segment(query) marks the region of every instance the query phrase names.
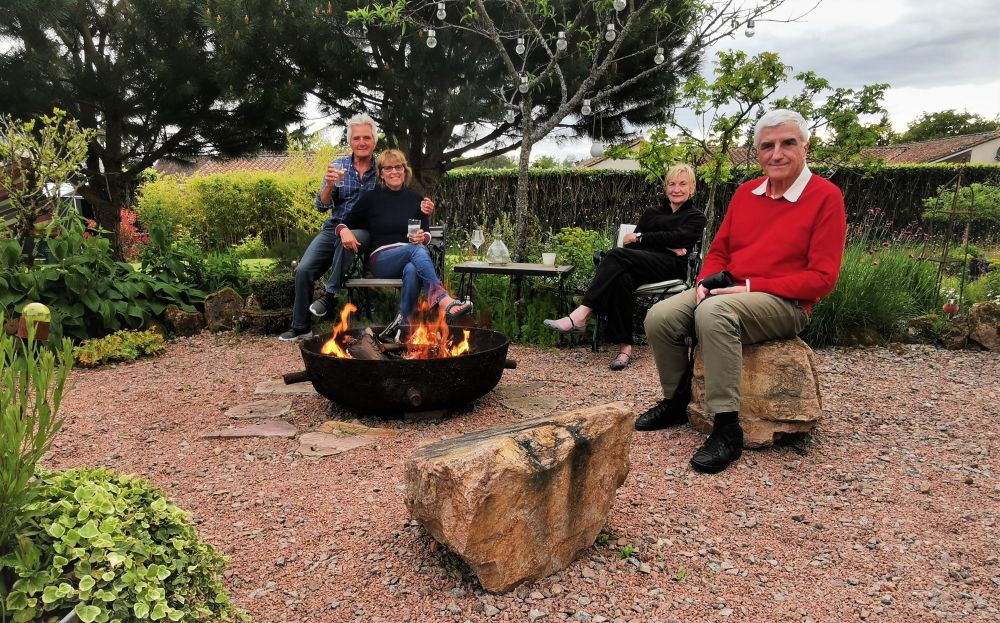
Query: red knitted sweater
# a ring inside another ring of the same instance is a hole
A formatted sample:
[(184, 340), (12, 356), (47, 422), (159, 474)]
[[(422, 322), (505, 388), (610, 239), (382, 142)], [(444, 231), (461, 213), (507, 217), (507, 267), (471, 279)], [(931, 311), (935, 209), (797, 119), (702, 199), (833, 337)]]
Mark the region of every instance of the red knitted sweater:
[(827, 180), (813, 173), (797, 202), (754, 195), (752, 190), (760, 186), (763, 178), (744, 183), (737, 190), (706, 257), (698, 280), (722, 270), (729, 270), (739, 284), (750, 282), (750, 291), (764, 292), (799, 301), (808, 313), (815, 302), (832, 291), (838, 278), (843, 254), (846, 231), (845, 207), (841, 190)]

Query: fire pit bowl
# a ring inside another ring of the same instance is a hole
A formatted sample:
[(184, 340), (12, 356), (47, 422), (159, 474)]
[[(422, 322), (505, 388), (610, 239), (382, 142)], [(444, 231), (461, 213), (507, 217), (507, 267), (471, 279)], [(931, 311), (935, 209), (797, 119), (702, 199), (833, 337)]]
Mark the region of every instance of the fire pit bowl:
[[(491, 330), (472, 328), (469, 336), (471, 351), (456, 357), (428, 359), (369, 360), (343, 359), (321, 354), (321, 349), (328, 336), (316, 336), (303, 341), (300, 348), (305, 367), (303, 378), (289, 378), (297, 375), (286, 375), (286, 381), (309, 380), (317, 392), (331, 401), (355, 411), (380, 413), (438, 409), (470, 402), (486, 394), (497, 385), (505, 367), (514, 367), (513, 362), (506, 363), (509, 341), (505, 335)], [(359, 337), (362, 330), (348, 331), (352, 336)], [(382, 327), (371, 327), (376, 334)]]

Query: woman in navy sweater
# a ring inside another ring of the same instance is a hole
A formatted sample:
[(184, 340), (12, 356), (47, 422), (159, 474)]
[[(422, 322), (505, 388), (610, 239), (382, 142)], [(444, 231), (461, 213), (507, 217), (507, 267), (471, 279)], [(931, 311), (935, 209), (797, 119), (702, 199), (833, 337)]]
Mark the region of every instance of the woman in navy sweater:
[[(472, 312), (472, 303), (456, 300), (446, 291), (437, 275), (427, 245), (431, 238), (428, 216), (421, 211), (421, 204), (430, 201), (407, 187), (413, 175), (403, 152), (392, 148), (381, 153), (376, 161), (377, 183), (375, 189), (365, 194), (337, 228), (336, 232), (345, 248), (357, 252), (358, 243), (351, 229), (365, 229), (370, 233), (372, 250), (365, 259), (366, 265), (376, 278), (401, 278), (403, 282), (398, 316), (388, 328), (388, 332), (408, 320), (416, 307), (420, 290), (425, 288), (430, 307), (443, 309), (448, 322)], [(409, 219), (419, 219), (421, 224), (417, 233), (407, 234)]]

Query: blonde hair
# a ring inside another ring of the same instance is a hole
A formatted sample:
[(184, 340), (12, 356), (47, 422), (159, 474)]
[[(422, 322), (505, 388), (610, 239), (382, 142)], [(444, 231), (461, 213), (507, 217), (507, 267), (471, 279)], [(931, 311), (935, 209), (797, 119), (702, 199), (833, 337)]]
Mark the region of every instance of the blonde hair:
[(404, 186), (408, 186), (411, 182), (413, 177), (413, 172), (407, 160), (406, 156), (401, 150), (395, 149), (389, 149), (382, 152), (377, 158), (376, 163), (378, 183), (384, 185), (384, 181), (382, 177), (382, 171), (385, 165), (402, 164), (405, 170)]
[(690, 196), (693, 196), (697, 185), (697, 180), (695, 170), (691, 165), (684, 163), (680, 163), (670, 167), (664, 176), (663, 187), (665, 193), (667, 191), (669, 182), (682, 174), (686, 174), (690, 182)]

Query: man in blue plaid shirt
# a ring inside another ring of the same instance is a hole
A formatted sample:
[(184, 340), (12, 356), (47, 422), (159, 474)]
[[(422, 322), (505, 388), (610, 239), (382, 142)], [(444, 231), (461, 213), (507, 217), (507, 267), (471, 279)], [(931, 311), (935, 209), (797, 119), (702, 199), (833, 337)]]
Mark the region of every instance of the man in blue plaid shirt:
[[(365, 192), (373, 189), (376, 181), (374, 150), (377, 143), (377, 125), (369, 115), (357, 114), (347, 122), (347, 135), (352, 154), (332, 161), (328, 166), (321, 188), (316, 197), (316, 208), (321, 211), (331, 211), (331, 215), (324, 223), (320, 231), (307, 248), (294, 272), (295, 290), (292, 327), (278, 337), (286, 342), (312, 336), (310, 313), (320, 318), (336, 307), (336, 295), (342, 286), (341, 281), (345, 270), (349, 268), (361, 246), (368, 242), (368, 233), (362, 230), (352, 230), (360, 243), (345, 249), (335, 230)], [(308, 305), (314, 283), (330, 267), (330, 274), (323, 296)], [(433, 210), (433, 204), (423, 210), (429, 215)]]

